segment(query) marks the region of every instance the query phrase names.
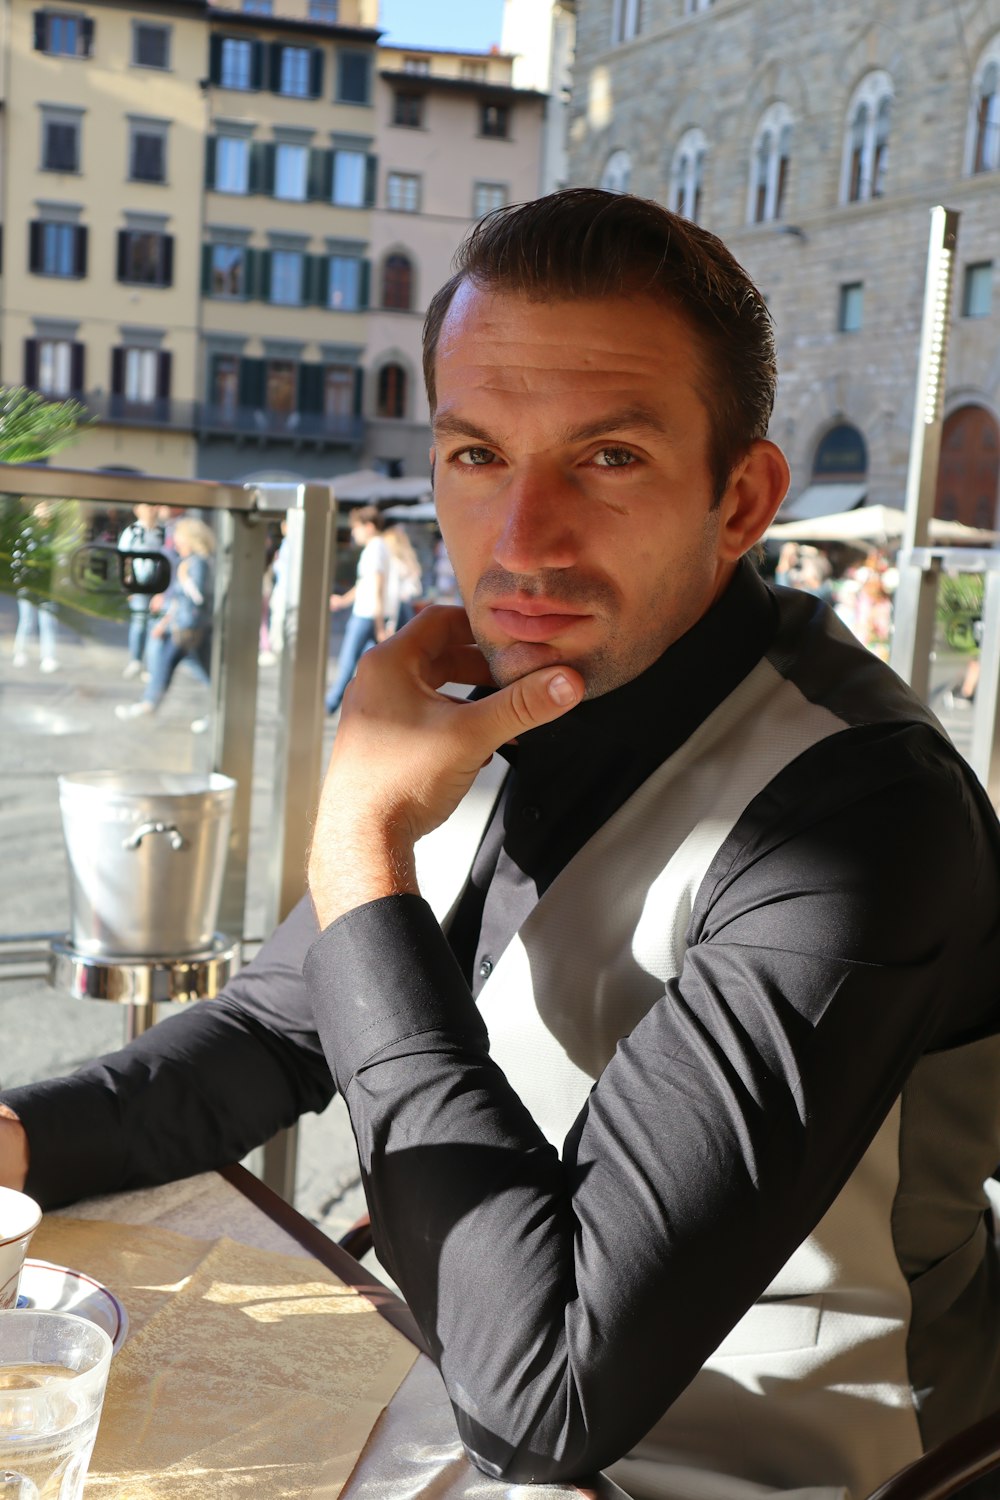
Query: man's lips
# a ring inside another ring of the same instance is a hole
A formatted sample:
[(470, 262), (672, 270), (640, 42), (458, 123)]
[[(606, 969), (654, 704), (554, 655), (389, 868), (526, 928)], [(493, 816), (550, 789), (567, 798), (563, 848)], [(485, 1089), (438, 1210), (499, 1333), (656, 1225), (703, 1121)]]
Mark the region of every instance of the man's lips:
[(590, 617), (590, 610), (568, 610), (557, 602), (540, 599), (521, 600), (492, 602), (488, 607), (494, 621), (503, 633), (515, 639), (527, 641), (548, 641)]

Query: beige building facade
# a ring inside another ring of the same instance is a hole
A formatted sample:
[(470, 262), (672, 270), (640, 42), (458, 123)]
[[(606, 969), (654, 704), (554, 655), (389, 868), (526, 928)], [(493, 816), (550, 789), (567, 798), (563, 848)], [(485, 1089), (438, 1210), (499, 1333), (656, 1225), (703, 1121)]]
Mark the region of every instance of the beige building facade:
[(985, 526), (996, 523), (1000, 431), (1000, 0), (896, 0), (876, 8), (857, 0), (677, 0), (579, 0), (569, 144), (571, 181), (634, 191), (664, 203), (718, 233), (754, 276), (776, 319), (781, 380), (771, 433), (791, 457), (790, 503), (817, 512), (860, 501), (900, 505), (904, 498), (931, 207), (939, 202), (960, 212), (938, 514)]
[(499, 53), (467, 53), (383, 46), (378, 49), (377, 122), (378, 185), (371, 231), (372, 284), (363, 401), (366, 424), (365, 464), (397, 476), (428, 473), (429, 416), (421, 373), (421, 328), (429, 300), (449, 276), (455, 250), (476, 220), (494, 208), (535, 196), (539, 191), (546, 99), (543, 91), (513, 87), (511, 56)]

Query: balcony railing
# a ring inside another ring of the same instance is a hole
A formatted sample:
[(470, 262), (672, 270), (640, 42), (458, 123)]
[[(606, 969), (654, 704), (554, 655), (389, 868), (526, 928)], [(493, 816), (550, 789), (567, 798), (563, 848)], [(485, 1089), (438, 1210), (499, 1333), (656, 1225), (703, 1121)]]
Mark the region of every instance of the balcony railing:
[(231, 436), (243, 441), (282, 442), (326, 446), (359, 446), (363, 438), (364, 423), (360, 416), (314, 412), (278, 412), (263, 408), (160, 397), (147, 401), (139, 401), (117, 393), (92, 392), (74, 395), (98, 421), (121, 426), (151, 427), (196, 433), (200, 436), (215, 438)]

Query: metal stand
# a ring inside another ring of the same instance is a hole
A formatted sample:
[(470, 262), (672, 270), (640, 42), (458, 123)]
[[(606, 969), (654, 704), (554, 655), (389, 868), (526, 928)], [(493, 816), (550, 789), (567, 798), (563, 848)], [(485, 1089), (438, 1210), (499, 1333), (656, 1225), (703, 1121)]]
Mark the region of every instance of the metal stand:
[(151, 956), (102, 956), (82, 953), (61, 940), (51, 943), (49, 982), (53, 987), (67, 991), (74, 999), (108, 1001), (126, 1006), (126, 1033), (128, 1041), (148, 1030), (155, 1023), (155, 1005), (162, 1003), (185, 1003), (214, 997), (240, 966), (241, 942), (217, 934), (210, 949), (181, 957)]

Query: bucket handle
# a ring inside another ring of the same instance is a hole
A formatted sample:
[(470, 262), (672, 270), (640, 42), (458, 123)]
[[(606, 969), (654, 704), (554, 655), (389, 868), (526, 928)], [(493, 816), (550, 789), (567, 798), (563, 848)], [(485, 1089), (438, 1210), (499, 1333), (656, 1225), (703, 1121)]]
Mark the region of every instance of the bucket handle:
[(168, 834), (173, 851), (178, 851), (186, 847), (187, 842), (175, 825), (161, 822), (148, 822), (143, 824), (128, 838), (123, 841), (122, 849), (131, 850), (137, 850), (146, 836), (152, 834)]

